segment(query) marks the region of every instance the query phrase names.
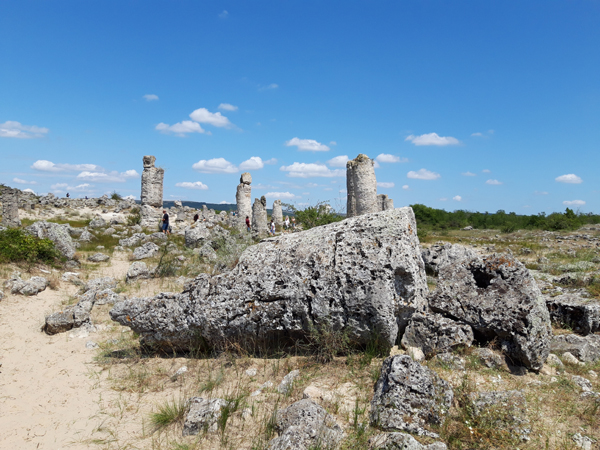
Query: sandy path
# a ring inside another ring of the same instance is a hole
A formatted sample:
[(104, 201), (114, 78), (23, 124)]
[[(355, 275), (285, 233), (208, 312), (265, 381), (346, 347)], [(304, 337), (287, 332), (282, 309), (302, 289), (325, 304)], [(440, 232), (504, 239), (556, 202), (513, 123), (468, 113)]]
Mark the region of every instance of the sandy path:
[[(92, 362), (96, 352), (85, 347), (87, 340), (98, 340), (99, 334), (93, 334), (86, 338), (70, 338), (68, 333), (49, 336), (40, 331), (46, 313), (59, 309), (61, 301), (78, 290), (75, 286), (62, 282), (58, 292), (48, 289), (34, 297), (28, 297), (8, 295), (0, 304), (0, 402), (0, 449), (36, 449), (89, 448), (84, 440), (89, 438), (100, 420), (95, 416), (99, 409), (98, 400), (103, 391), (98, 384), (99, 378), (93, 374), (99, 370)], [(116, 259), (112, 265), (95, 271), (94, 276), (110, 275), (122, 277), (127, 269), (128, 261)]]

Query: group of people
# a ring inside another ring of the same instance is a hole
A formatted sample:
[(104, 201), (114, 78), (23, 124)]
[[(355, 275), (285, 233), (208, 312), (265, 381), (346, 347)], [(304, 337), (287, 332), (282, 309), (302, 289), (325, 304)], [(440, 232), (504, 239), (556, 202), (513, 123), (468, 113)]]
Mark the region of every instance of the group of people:
[[(291, 222), (289, 217), (287, 215), (283, 223), (283, 228), (286, 230), (290, 229), (294, 230), (296, 225), (295, 217), (292, 217)], [(274, 236), (276, 231), (276, 227), (273, 217), (268, 225), (268, 231), (269, 235)], [(249, 216), (246, 216), (245, 223), (246, 223), (247, 231), (250, 232), (251, 230), (251, 222)]]

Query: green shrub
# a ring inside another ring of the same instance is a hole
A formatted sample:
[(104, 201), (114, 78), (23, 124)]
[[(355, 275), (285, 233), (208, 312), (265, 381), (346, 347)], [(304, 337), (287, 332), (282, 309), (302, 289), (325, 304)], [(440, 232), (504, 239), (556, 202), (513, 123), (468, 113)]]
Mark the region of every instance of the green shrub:
[(181, 400), (177, 400), (173, 399), (171, 402), (167, 401), (163, 404), (158, 406), (158, 412), (152, 413), (150, 416), (150, 421), (156, 430), (161, 430), (173, 423), (182, 422), (187, 408), (187, 406), (185, 402)]
[(57, 260), (60, 256), (52, 241), (48, 239), (39, 239), (30, 235), (19, 229), (8, 229), (0, 232), (0, 262), (24, 262), (33, 263), (38, 262), (51, 263)]
[(281, 204), (291, 211), (296, 218), (298, 224), (302, 225), (303, 229), (306, 230), (315, 227), (343, 220), (345, 217), (340, 214), (330, 207), (329, 203), (321, 202), (316, 204), (318, 205), (308, 207), (303, 210), (297, 210), (293, 205), (285, 204)]
[(133, 208), (132, 208), (130, 213), (127, 217), (127, 225), (129, 226), (133, 226), (141, 224), (141, 216), (140, 209), (139, 207), (135, 207)]
[(114, 190), (110, 197), (113, 200), (119, 201), (122, 200), (122, 196), (118, 193), (115, 191)]

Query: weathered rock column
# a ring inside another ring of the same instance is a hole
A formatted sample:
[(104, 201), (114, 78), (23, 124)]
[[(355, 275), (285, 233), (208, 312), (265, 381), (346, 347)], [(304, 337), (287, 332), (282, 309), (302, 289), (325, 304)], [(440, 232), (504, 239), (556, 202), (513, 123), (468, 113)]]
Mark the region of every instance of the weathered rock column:
[(144, 169), (141, 178), (141, 226), (152, 228), (158, 225), (162, 214), (163, 200), (163, 189), (164, 169), (155, 167), (154, 164), (156, 160), (155, 156), (148, 155), (143, 157), (143, 163)]
[(246, 226), (245, 221), (247, 215), (250, 218), (251, 224), (253, 219), (253, 215), (251, 199), (251, 186), (252, 178), (250, 173), (246, 172), (240, 176), (240, 183), (237, 187), (236, 197), (237, 211), (237, 226), (243, 230)]
[(273, 204), (272, 217), (275, 222), (276, 227), (277, 226), (282, 226), (283, 224), (283, 216), (282, 209), (281, 200), (275, 200)]
[(391, 199), (385, 194), (379, 194), (377, 197), (378, 201), (378, 205), (379, 211), (384, 211), (394, 209), (393, 199)]
[(261, 236), (267, 234), (267, 204), (265, 196), (262, 196), (260, 199), (256, 198), (252, 210), (252, 231), (257, 233)]
[(2, 225), (9, 227), (18, 227), (22, 224), (19, 218), (18, 206), (19, 198), (19, 190), (7, 187), (4, 187), (1, 194), (2, 204)]
[(356, 206), (354, 178), (354, 165), (351, 164), (351, 161), (348, 161), (346, 165), (347, 169), (347, 211), (346, 209), (347, 217), (348, 218), (356, 216)]
[[(374, 161), (364, 154), (360, 154), (353, 160), (347, 162), (347, 176), (348, 196), (349, 212), (353, 215), (361, 215), (379, 211), (377, 195), (377, 189), (376, 178), (374, 170)], [(355, 204), (355, 211), (352, 211), (352, 203)]]

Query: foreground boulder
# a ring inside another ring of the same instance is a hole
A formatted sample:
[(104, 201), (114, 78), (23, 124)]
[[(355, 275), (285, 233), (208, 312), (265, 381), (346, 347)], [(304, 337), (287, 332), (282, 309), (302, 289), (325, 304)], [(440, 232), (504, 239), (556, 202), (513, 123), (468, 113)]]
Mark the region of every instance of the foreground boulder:
[(497, 339), (504, 353), (511, 359), (513, 364), (524, 366), (532, 370), (540, 370), (550, 351), (551, 328), (549, 314), (542, 295), (535, 281), (523, 264), (508, 255), (492, 255), (482, 258), (476, 258), (441, 268), (437, 288), (429, 298), (429, 305), (431, 310), (470, 326), (473, 330), (477, 340), (484, 342)]
[(587, 298), (583, 298), (575, 294), (564, 294), (553, 297), (546, 296), (546, 304), (550, 314), (551, 320), (559, 326), (571, 328), (575, 332), (586, 335), (600, 331), (600, 303), (596, 300)]
[(411, 319), (402, 338), (401, 344), (404, 348), (413, 347), (420, 348), (426, 356), (434, 355), (438, 353), (444, 353), (459, 345), (463, 345), (470, 346), (474, 340), (473, 331), (469, 325), (458, 323), (450, 319), (437, 314), (425, 314), (415, 313)]
[(8, 288), (13, 295), (18, 294), (28, 296), (36, 295), (45, 290), (49, 283), (46, 278), (34, 276), (27, 280), (23, 280), (18, 272), (11, 276), (11, 278), (4, 283), (4, 287)]
[(575, 356), (580, 362), (595, 362), (600, 360), (600, 335), (589, 335), (584, 337), (573, 334), (566, 334), (564, 335), (554, 336), (552, 340), (551, 347), (552, 352), (559, 355), (567, 352)]
[(148, 242), (143, 245), (134, 249), (133, 254), (133, 259), (137, 260), (149, 258), (153, 257), (161, 249), (157, 245), (151, 242)]
[(131, 328), (140, 334), (145, 344), (172, 349), (187, 349), (199, 339), (213, 348), (224, 348), (233, 342), (247, 348), (290, 345), (310, 334), (310, 330), (325, 327), (330, 330), (347, 332), (354, 345), (366, 345), (376, 337), (392, 347), (414, 312), (424, 311), (426, 304), (426, 277), (420, 254), (414, 215), (410, 207), (355, 217), (300, 233), (288, 234), (266, 240), (245, 250), (240, 257), (237, 265), (230, 272), (212, 277), (203, 274), (187, 285), (181, 294), (162, 293), (153, 298), (133, 299), (116, 304), (110, 314), (112, 319)]
[(275, 428), (280, 435), (269, 442), (268, 450), (306, 450), (318, 448), (327, 449), (335, 449), (344, 435), (342, 428), (338, 425), (333, 417), (321, 406), (309, 399), (304, 399), (294, 403), (288, 407), (277, 412)]
[(427, 272), (437, 276), (442, 268), (448, 265), (453, 265), (461, 261), (471, 259), (477, 257), (478, 255), (475, 251), (464, 246), (457, 244), (453, 245), (449, 243), (438, 243), (422, 251), (422, 256), (425, 266)]
[(438, 425), (442, 422), (442, 416), (448, 412), (453, 400), (453, 392), (449, 384), (438, 376), (434, 371), (422, 366), (407, 355), (397, 355), (387, 358), (383, 363), (380, 376), (375, 386), (375, 393), (371, 403), (371, 410), (370, 417), (371, 425), (386, 431), (407, 431), (414, 434), (438, 438), (437, 434), (423, 427), (433, 424)]
[(69, 231), (69, 226), (43, 221), (37, 221), (25, 229), (30, 234), (40, 239), (49, 239), (55, 244), (55, 248), (65, 257), (69, 259), (73, 258), (75, 254), (75, 247)]

